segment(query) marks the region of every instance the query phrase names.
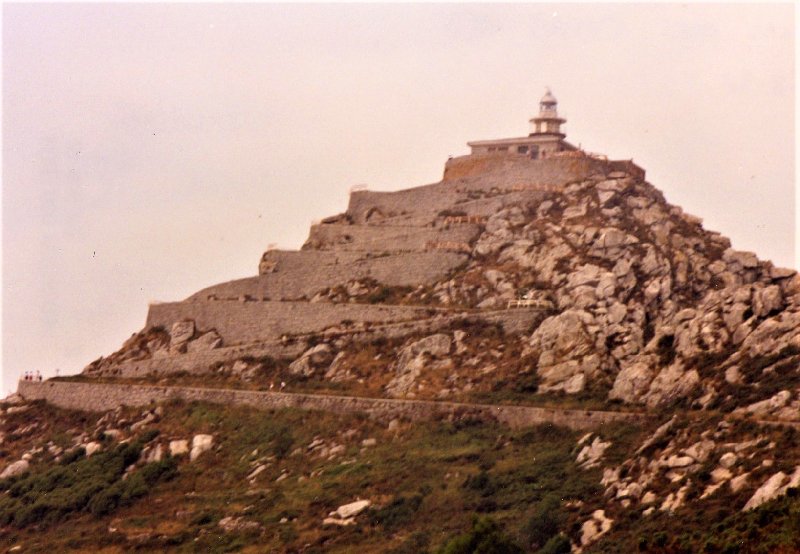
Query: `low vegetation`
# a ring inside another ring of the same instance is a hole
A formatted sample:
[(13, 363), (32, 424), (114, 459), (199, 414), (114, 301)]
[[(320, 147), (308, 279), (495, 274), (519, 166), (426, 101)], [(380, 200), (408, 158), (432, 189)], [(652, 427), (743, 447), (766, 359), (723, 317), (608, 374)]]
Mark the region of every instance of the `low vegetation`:
[[(56, 460), (45, 453), (33, 459), (30, 473), (1, 482), (0, 513), (7, 528), (2, 539), (4, 546), (23, 545), (26, 552), (94, 550), (105, 544), (112, 551), (173, 549), (179, 552), (230, 552), (256, 543), (260, 552), (390, 552), (465, 552), (469, 545), (491, 543), (499, 549), (484, 552), (561, 552), (558, 546), (587, 515), (582, 505), (599, 494), (599, 471), (578, 469), (574, 463), (577, 434), (551, 425), (516, 431), (468, 419), (419, 425), (395, 421), (392, 426), (362, 417), (295, 411), (264, 412), (199, 403), (174, 402), (164, 406), (163, 416), (124, 444), (107, 438), (102, 450), (88, 458), (78, 449)], [(43, 444), (69, 441), (70, 436), (96, 430), (100, 415), (80, 414), (41, 405), (6, 420), (6, 459), (11, 461), (22, 452)], [(126, 472), (145, 446), (189, 436), (195, 433), (212, 433), (219, 447), (190, 463), (186, 457), (170, 458)], [(329, 512), (358, 498), (370, 499), (372, 506), (350, 527), (322, 526)], [(220, 520), (240, 517), (254, 525), (222, 532)], [(16, 437), (13, 431), (31, 420), (40, 424), (40, 433)], [(118, 421), (135, 421), (138, 411), (129, 408), (117, 414)], [(557, 498), (573, 502), (572, 507), (552, 511)]]

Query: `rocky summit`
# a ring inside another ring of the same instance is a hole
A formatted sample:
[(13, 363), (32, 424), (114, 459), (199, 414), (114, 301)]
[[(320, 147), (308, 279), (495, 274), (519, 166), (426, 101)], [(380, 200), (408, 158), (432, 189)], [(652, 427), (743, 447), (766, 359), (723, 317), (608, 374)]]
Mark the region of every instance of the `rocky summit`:
[[(116, 351), (89, 364), (79, 376), (19, 383), (19, 394), (5, 404), (1, 517), (9, 544), (44, 550), (55, 544), (120, 548), (236, 550), (259, 544), (268, 551), (481, 552), (795, 552), (800, 546), (798, 487), (800, 472), (800, 276), (731, 246), (730, 241), (665, 199), (637, 164), (585, 152), (564, 141), (554, 96), (547, 91), (529, 137), (471, 142), (472, 154), (447, 160), (441, 182), (394, 192), (352, 190), (347, 211), (315, 223), (300, 251), (265, 251), (254, 276), (211, 286), (181, 301), (150, 305), (146, 324)], [(64, 467), (82, 471), (95, 486), (83, 495), (58, 489)], [(30, 529), (75, 529), (59, 544)], [(162, 505), (149, 520), (136, 499), (147, 494)], [(98, 456), (121, 471), (101, 473)], [(61, 506), (50, 492), (78, 498)], [(140, 526), (120, 522), (123, 516), (144, 518)]]

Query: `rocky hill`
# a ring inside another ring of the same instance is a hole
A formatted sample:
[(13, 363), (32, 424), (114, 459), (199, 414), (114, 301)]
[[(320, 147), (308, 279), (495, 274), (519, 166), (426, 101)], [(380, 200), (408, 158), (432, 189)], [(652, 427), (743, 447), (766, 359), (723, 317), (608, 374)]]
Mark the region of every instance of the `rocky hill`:
[[(700, 407), (740, 407), (773, 397), (785, 374), (773, 367), (776, 362), (792, 365), (800, 345), (798, 305), (800, 281), (794, 270), (780, 269), (750, 253), (733, 250), (727, 238), (702, 228), (701, 220), (672, 205), (636, 171), (608, 171), (608, 163), (569, 170), (574, 158), (550, 161), (566, 167), (560, 179), (537, 184), (543, 159), (516, 173), (528, 182), (511, 182), (503, 189), (505, 167), (422, 187), (396, 193), (353, 192), (349, 211), (313, 227), (308, 240), (300, 252), (267, 251), (261, 259), (259, 276), (210, 287), (179, 303), (151, 306), (148, 328), (131, 338), (120, 351), (85, 368), (86, 376), (156, 376), (172, 372), (240, 374), (246, 380), (264, 371), (249, 360), (267, 355), (290, 360), (289, 373), (343, 388), (360, 379), (377, 396), (466, 398), (482, 384), (497, 388), (497, 374), (512, 382), (524, 375), (539, 396), (559, 392), (650, 407), (679, 402)], [(363, 345), (387, 340), (381, 359), (365, 363)], [(781, 407), (791, 406), (796, 394), (792, 390)], [(792, 420), (793, 412), (786, 410), (773, 415)], [(458, 328), (467, 320), (481, 329)]]
[[(150, 486), (178, 520), (172, 530), (150, 519), (141, 538), (128, 528), (102, 543), (120, 546), (192, 549), (190, 537), (205, 548), (234, 549), (266, 540), (274, 551), (422, 551), (471, 552), (484, 540), (512, 551), (542, 552), (638, 550), (668, 552), (789, 552), (800, 547), (800, 530), (791, 524), (800, 477), (800, 444), (794, 431), (800, 420), (800, 276), (731, 247), (730, 241), (668, 202), (633, 162), (616, 162), (575, 151), (536, 160), (520, 155), (477, 154), (449, 160), (441, 182), (392, 193), (353, 191), (347, 211), (314, 225), (301, 251), (265, 251), (256, 276), (209, 287), (180, 302), (151, 305), (146, 324), (115, 353), (92, 362), (81, 375), (60, 381), (243, 389), (258, 394), (308, 394), (541, 406), (568, 416), (567, 408), (624, 414), (586, 433), (543, 425), (513, 429), (474, 413), (416, 429), (405, 417), (365, 420), (354, 414), (310, 420), (296, 412), (272, 411), (282, 430), (241, 407), (229, 410), (271, 431), (243, 430), (218, 407), (175, 401), (172, 407), (125, 408), (98, 416), (80, 415), (37, 404), (5, 407), (6, 466), (2, 512), (11, 541), (31, 541), (31, 521), (60, 526), (76, 510), (84, 533), (119, 509), (136, 515), (136, 501)], [(68, 509), (47, 507), (32, 491), (45, 490), (51, 464), (88, 464), (95, 449), (112, 458), (122, 440), (138, 448), (101, 487), (117, 487), (108, 509), (96, 510), (95, 492)], [(21, 386), (28, 401), (39, 397), (61, 406), (81, 407), (52, 381)], [(119, 484), (126, 475), (144, 475), (139, 493)], [(24, 409), (38, 415), (31, 429), (14, 413)], [(175, 506), (175, 493), (191, 499), (186, 511)], [(197, 463), (220, 477), (218, 482), (200, 476)], [(679, 515), (685, 529), (675, 533), (672, 515)], [(206, 535), (221, 530), (226, 538), (215, 543)], [(488, 515), (470, 524), (467, 515), (474, 511)], [(38, 515), (17, 515), (38, 506)], [(710, 520), (722, 526), (709, 534)]]

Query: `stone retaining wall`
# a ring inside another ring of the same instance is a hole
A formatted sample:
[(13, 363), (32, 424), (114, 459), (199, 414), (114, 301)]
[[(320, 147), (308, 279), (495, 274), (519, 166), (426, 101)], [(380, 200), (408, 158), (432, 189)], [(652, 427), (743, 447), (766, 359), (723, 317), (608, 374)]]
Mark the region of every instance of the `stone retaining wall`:
[(187, 301), (206, 301), (213, 297), (219, 300), (232, 299), (248, 296), (256, 300), (295, 300), (305, 296), (308, 300), (323, 289), (345, 284), (349, 281), (366, 278), (370, 278), (389, 286), (413, 286), (430, 284), (446, 276), (448, 272), (466, 261), (468, 256), (455, 253), (429, 252), (418, 252), (368, 257), (360, 252), (340, 252), (307, 250), (297, 252), (269, 251), (268, 262), (275, 262), (274, 272), (219, 284), (203, 289), (189, 297)]
[(595, 428), (616, 421), (642, 418), (641, 414), (581, 410), (565, 410), (518, 406), (502, 406), (425, 401), (384, 399), (217, 389), (52, 381), (39, 382), (19, 381), (17, 392), (27, 400), (42, 400), (62, 408), (89, 411), (107, 411), (123, 405), (142, 406), (174, 399), (189, 401), (203, 401), (228, 405), (241, 405), (266, 410), (292, 408), (340, 413), (365, 413), (377, 419), (405, 418), (414, 421), (445, 419), (476, 418), (486, 421), (495, 421), (516, 428), (548, 423), (575, 429)]
[(311, 227), (309, 237), (303, 247), (304, 250), (316, 249), (323, 250), (348, 251), (394, 252), (425, 251), (427, 242), (446, 241), (469, 243), (480, 233), (479, 225), (465, 225), (448, 227), (431, 227), (330, 224), (320, 224)]
[[(193, 352), (160, 358), (121, 362), (103, 370), (102, 374), (126, 378), (142, 377), (152, 373), (160, 375), (183, 372), (201, 373), (206, 372), (217, 363), (232, 361), (246, 357), (258, 358), (268, 356), (277, 359), (295, 359), (308, 347), (307, 337), (299, 336), (294, 342), (288, 343), (281, 341), (267, 341), (231, 347), (225, 347), (203, 352)], [(396, 339), (412, 335), (439, 332), (454, 321), (462, 319), (474, 319), (500, 324), (506, 334), (527, 333), (534, 323), (544, 318), (544, 313), (537, 309), (515, 309), (480, 312), (468, 312), (454, 313), (447, 315), (443, 311), (435, 317), (392, 323), (370, 325), (368, 329), (333, 333), (325, 333), (326, 340), (345, 336), (357, 343), (369, 342), (377, 338)]]
[(547, 191), (534, 189), (538, 186), (545, 187), (528, 181), (506, 181), (488, 176), (482, 178), (484, 186), (476, 187), (472, 180), (460, 180), (438, 188), (429, 186), (397, 192), (359, 191), (351, 194), (347, 213), (354, 222), (371, 226), (392, 225), (428, 225), (441, 218), (447, 213), (460, 212), (470, 215), (490, 216), (506, 206), (521, 203), (539, 202), (546, 197)]
[(193, 320), (199, 329), (215, 329), (221, 335), (225, 345), (245, 344), (253, 342), (275, 340), (286, 334), (300, 334), (320, 331), (328, 327), (341, 325), (343, 321), (360, 322), (387, 322), (427, 318), (439, 311), (433, 308), (360, 304), (347, 304), (292, 302), (256, 302), (212, 301), (208, 302), (183, 302), (150, 304), (146, 323), (146, 327), (161, 326), (169, 330), (174, 322), (185, 320)]
[(443, 179), (445, 182), (468, 177), (484, 176), (493, 174), (509, 185), (517, 180), (525, 180), (537, 184), (564, 185), (568, 183), (584, 179), (595, 173), (606, 173), (616, 169), (610, 169), (608, 161), (587, 157), (565, 157), (538, 159), (534, 160), (526, 155), (502, 154), (473, 154), (452, 158), (446, 162)]

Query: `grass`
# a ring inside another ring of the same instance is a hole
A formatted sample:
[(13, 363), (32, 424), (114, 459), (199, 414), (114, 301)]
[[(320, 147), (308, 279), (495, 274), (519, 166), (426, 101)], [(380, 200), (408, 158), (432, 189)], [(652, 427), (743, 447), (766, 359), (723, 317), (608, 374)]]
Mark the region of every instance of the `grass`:
[[(528, 521), (544, 498), (554, 494), (583, 499), (598, 495), (599, 472), (579, 470), (574, 464), (576, 433), (547, 425), (518, 431), (475, 421), (442, 422), (419, 425), (401, 423), (398, 430), (388, 431), (385, 424), (357, 415), (340, 415), (290, 410), (262, 412), (240, 408), (174, 401), (164, 404), (164, 415), (148, 433), (125, 445), (108, 443), (108, 449), (89, 458), (79, 456), (62, 466), (47, 458), (36, 460), (29, 476), (4, 484), (5, 491), (16, 487), (17, 496), (5, 495), (4, 502), (20, 502), (32, 491), (70, 490), (69, 497), (80, 495), (73, 483), (103, 481), (92, 496), (70, 510), (54, 512), (45, 522), (24, 517), (7, 528), (0, 542), (3, 546), (23, 545), (28, 552), (91, 550), (127, 551), (131, 549), (212, 552), (246, 551), (305, 552), (436, 552), (473, 528), (472, 513), (490, 517), (510, 543), (524, 545)], [(125, 480), (119, 479), (144, 439), (165, 442), (206, 432), (215, 436), (215, 448), (192, 463), (183, 458), (141, 468)], [(329, 512), (360, 497), (374, 502), (355, 528), (322, 527), (321, 521)], [(99, 416), (87, 415), (81, 425), (49, 429), (40, 436), (17, 439), (10, 447), (24, 449), (53, 437), (96, 428)], [(259, 524), (258, 531), (222, 533), (217, 523), (226, 516), (241, 517)], [(38, 405), (36, 421), (80, 421), (76, 414)], [(331, 458), (307, 447), (318, 438), (328, 447), (343, 445), (342, 453)], [(566, 532), (583, 514), (566, 512), (560, 530)], [(250, 484), (246, 477), (260, 464), (267, 466)], [(134, 422), (138, 413), (127, 408), (118, 417)], [(364, 438), (376, 438), (377, 446), (361, 447)]]
[[(680, 528), (673, 533), (675, 519), (659, 512), (643, 519), (639, 505), (626, 509), (603, 498), (600, 468), (585, 470), (575, 466), (579, 433), (548, 425), (515, 430), (470, 419), (416, 424), (401, 421), (390, 431), (385, 423), (365, 416), (289, 410), (267, 411), (174, 400), (162, 406), (163, 416), (125, 444), (106, 441), (105, 450), (87, 459), (80, 452), (56, 462), (45, 452), (34, 457), (30, 474), (2, 483), (0, 505), (6, 524), (0, 543), (7, 548), (19, 544), (28, 552), (108, 551), (243, 552), (459, 552), (483, 543), (483, 537), (502, 549), (488, 552), (565, 552), (566, 543), (579, 541), (581, 526), (600, 505), (614, 521), (613, 531), (589, 552), (651, 551), (656, 552), (729, 552), (730, 545), (752, 535), (775, 550), (744, 549), (740, 552), (768, 552), (797, 547), (797, 496), (750, 514), (736, 515), (753, 488), (734, 496), (719, 493), (701, 502), (699, 509), (679, 512)], [(6, 459), (11, 462), (35, 446), (97, 432), (100, 415), (59, 410), (38, 403), (26, 412), (8, 415), (4, 424)], [(761, 438), (753, 459), (741, 457), (743, 469), (752, 473), (752, 488), (776, 471), (794, 471), (792, 461), (800, 457), (800, 438), (794, 429), (758, 428), (752, 421), (732, 422), (725, 440)], [(123, 481), (120, 477), (142, 445), (191, 437), (200, 432), (214, 435), (214, 448), (191, 463), (184, 457), (140, 468)], [(644, 423), (605, 424), (600, 437), (613, 443), (604, 456), (604, 468), (623, 464), (659, 422)], [(321, 521), (339, 506), (361, 498), (373, 502), (352, 527), (323, 526)], [(671, 436), (696, 437), (705, 430), (715, 428), (722, 416), (710, 415), (703, 421), (687, 416), (678, 421)], [(229, 516), (257, 524), (257, 530), (223, 532), (218, 523)], [(141, 412), (126, 407), (109, 422), (131, 435), (119, 420), (138, 421)], [(775, 464), (769, 469), (759, 468), (761, 458), (775, 451)], [(25, 434), (20, 429), (35, 423), (38, 432)], [(376, 446), (362, 446), (366, 438), (375, 438)], [(264, 466), (258, 475), (248, 481), (255, 468)]]

